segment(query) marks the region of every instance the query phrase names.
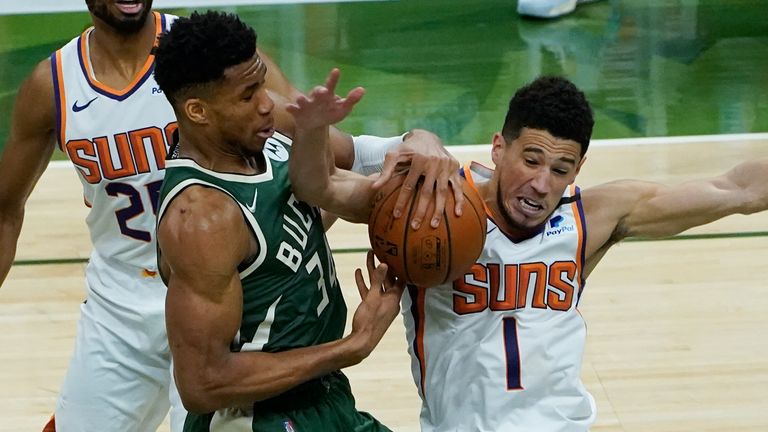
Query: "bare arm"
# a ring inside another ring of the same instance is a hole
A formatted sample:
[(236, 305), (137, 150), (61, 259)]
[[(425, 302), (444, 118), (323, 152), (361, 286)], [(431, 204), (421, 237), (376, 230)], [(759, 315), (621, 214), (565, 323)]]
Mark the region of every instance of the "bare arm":
[(350, 171), (339, 169), (335, 166), (329, 135), (329, 125), (344, 119), (360, 99), (364, 92), (362, 88), (352, 89), (345, 99), (335, 95), (335, 90), (339, 77), (339, 69), (334, 69), (329, 75), (324, 86), (317, 87), (307, 96), (298, 97), (296, 103), (288, 106), (288, 110), (294, 117), (296, 126), (295, 139), (290, 160), (290, 178), (297, 198), (354, 222), (366, 222), (370, 212), (370, 203), (374, 192), (372, 188), (373, 180)]
[(599, 259), (608, 247), (628, 237), (654, 238), (672, 236), (693, 227), (706, 224), (732, 214), (750, 214), (768, 209), (768, 159), (742, 163), (721, 176), (688, 182), (672, 186), (655, 183), (628, 180), (609, 183), (586, 190), (582, 195), (588, 228), (586, 255), (588, 261), (594, 256)]
[[(441, 221), (447, 194), (453, 193), (455, 202), (454, 213), (460, 215), (463, 207), (464, 197), (458, 171), (459, 163), (445, 148), (439, 137), (425, 130), (415, 129), (407, 134), (402, 143), (382, 155), (383, 160), (382, 175), (373, 188), (379, 188), (400, 169), (408, 167), (408, 173), (394, 209), (396, 217), (400, 216), (420, 177), (424, 179), (416, 209), (411, 218), (414, 228), (418, 228), (426, 220), (432, 227), (437, 227)], [(295, 100), (303, 93), (294, 87), (276, 63), (260, 49), (258, 53), (267, 66), (266, 84), (271, 96), (276, 104), (276, 118), (290, 102)], [(330, 146), (335, 166), (347, 170), (351, 169), (355, 160), (355, 145), (352, 136), (331, 125), (328, 132)], [(283, 132), (294, 134), (293, 124), (287, 119), (283, 122)], [(435, 208), (431, 214), (427, 214), (428, 207), (434, 197)]]
[(158, 239), (164, 261), (162, 267), (169, 270), (166, 304), (166, 322), (170, 346), (174, 359), (175, 377), (183, 403), (190, 411), (205, 413), (223, 408), (244, 406), (279, 394), (306, 381), (360, 362), (370, 353), (398, 313), (402, 284), (396, 284), (390, 279), (383, 285), (387, 266), (372, 267), (372, 259), (368, 268), (371, 275), (371, 291), (358, 278), (358, 284), (363, 300), (355, 315), (352, 333), (343, 339), (325, 344), (276, 353), (248, 352), (230, 352), (230, 345), (240, 326), (242, 310), (242, 288), (237, 269), (241, 262), (258, 251), (258, 246), (243, 219), (240, 209), (227, 195), (211, 189), (192, 187), (185, 191), (171, 203), (158, 228)]
[(35, 185), (46, 168), (55, 147), (55, 113), (53, 88), (50, 59), (39, 63), (20, 88), (16, 100), (13, 113), (10, 134), (0, 161), (0, 285), (4, 281), (14, 260), (17, 243), (23, 221), (25, 204)]
[[(294, 87), (277, 64), (265, 53), (261, 50), (257, 50), (260, 57), (267, 66), (266, 86), (270, 93), (271, 97), (275, 100), (278, 107), (284, 107), (287, 102), (296, 100), (298, 96), (304, 93)], [(354, 153), (352, 136), (332, 126), (329, 132), (331, 139), (331, 146), (335, 157), (334, 161), (337, 167), (344, 169), (351, 169), (354, 159)]]

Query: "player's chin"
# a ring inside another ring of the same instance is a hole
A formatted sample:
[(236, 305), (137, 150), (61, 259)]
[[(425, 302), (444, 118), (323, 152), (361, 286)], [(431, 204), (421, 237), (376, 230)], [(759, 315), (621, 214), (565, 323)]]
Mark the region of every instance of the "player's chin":
[(244, 149), (248, 154), (254, 155), (262, 153), (265, 147), (266, 142), (266, 138), (258, 136), (254, 136), (251, 140), (247, 145), (248, 146)]
[(513, 216), (512, 215), (512, 219), (518, 226), (518, 227), (526, 231), (533, 231), (537, 230), (546, 223), (548, 216), (545, 212), (542, 211), (541, 214), (533, 215), (523, 213), (519, 213)]
[(143, 13), (134, 15), (128, 15), (118, 12), (113, 17), (113, 19), (107, 23), (109, 24), (118, 31), (125, 34), (134, 34), (139, 32), (143, 27), (146, 20), (147, 14)]

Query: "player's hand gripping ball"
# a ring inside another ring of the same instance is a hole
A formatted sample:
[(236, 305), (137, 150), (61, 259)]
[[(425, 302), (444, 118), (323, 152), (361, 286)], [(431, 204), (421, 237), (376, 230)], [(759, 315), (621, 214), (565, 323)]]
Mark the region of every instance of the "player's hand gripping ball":
[[(419, 182), (414, 190), (413, 195), (403, 210), (402, 216), (396, 219), (392, 215), (405, 175), (395, 175), (380, 190), (375, 197), (368, 227), (370, 242), (377, 258), (388, 265), (394, 275), (420, 287), (428, 287), (455, 280), (467, 272), (479, 256), (482, 250), (486, 233), (486, 215), (483, 201), (476, 189), (472, 187), (462, 178), (462, 183), (465, 202), (461, 216), (457, 217), (454, 211), (455, 203), (453, 194), (448, 194), (442, 220), (436, 229), (424, 224), (417, 230), (410, 228), (411, 214), (415, 209), (423, 178)], [(432, 207), (426, 213), (432, 212)]]

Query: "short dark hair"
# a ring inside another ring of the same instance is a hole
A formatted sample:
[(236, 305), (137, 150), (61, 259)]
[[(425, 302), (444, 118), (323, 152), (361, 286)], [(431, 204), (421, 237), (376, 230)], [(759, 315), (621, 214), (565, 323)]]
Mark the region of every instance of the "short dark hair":
[(204, 13), (193, 12), (188, 18), (181, 17), (174, 21), (169, 31), (161, 36), (159, 43), (155, 50), (155, 68), (154, 73), (156, 81), (173, 106), (181, 93), (202, 87), (222, 79), (225, 69), (242, 63), (253, 57), (256, 51), (256, 34), (253, 29), (241, 21), (237, 15), (209, 10)]
[(581, 157), (585, 155), (590, 141), (594, 122), (592, 110), (584, 94), (571, 82), (563, 77), (551, 76), (542, 76), (517, 91), (511, 100), (502, 131), (502, 135), (508, 143), (519, 137), (521, 130), (525, 127), (547, 131), (557, 138), (573, 140), (581, 144)]

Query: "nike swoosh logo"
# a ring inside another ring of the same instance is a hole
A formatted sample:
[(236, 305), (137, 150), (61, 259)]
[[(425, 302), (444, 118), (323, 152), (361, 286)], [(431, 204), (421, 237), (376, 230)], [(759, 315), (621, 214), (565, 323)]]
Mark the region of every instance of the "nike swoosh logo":
[(87, 108), (94, 101), (98, 98), (98, 97), (99, 96), (95, 97), (89, 101), (84, 105), (78, 107), (77, 100), (73, 103), (72, 108), (73, 112), (79, 112)]
[(254, 213), (256, 209), (256, 203), (258, 194), (258, 190), (255, 190), (254, 193), (254, 197), (251, 205), (246, 206), (247, 209), (252, 213)]

